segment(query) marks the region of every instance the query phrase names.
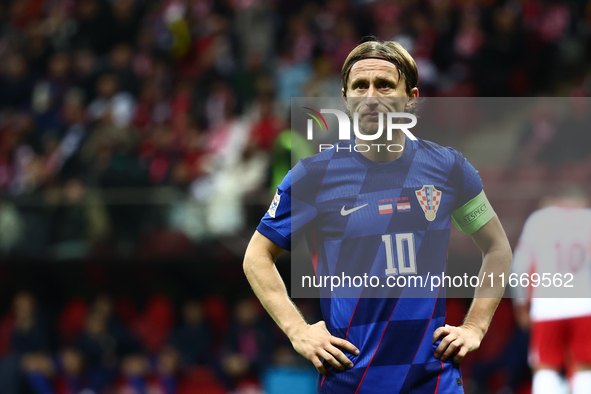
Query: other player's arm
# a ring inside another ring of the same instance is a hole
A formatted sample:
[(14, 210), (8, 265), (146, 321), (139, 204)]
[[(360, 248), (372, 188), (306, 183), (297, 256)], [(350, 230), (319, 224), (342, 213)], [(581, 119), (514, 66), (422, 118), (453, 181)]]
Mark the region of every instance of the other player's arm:
[[(535, 249), (531, 247), (538, 224), (533, 222), (533, 214), (526, 222), (524, 226), (523, 231), (518, 242), (513, 255), (512, 272), (519, 277), (524, 273), (530, 273), (535, 272), (537, 257)], [(530, 307), (530, 303), (526, 293), (526, 288), (519, 286), (511, 288), (514, 313), (518, 325), (523, 331), (528, 331), (531, 323), (529, 313)]]
[[(466, 354), (477, 349), (487, 331), (495, 311), (504, 292), (504, 288), (501, 283), (500, 275), (504, 273), (506, 279), (510, 271), (512, 256), (510, 245), (503, 228), (496, 214), (488, 222), (475, 232), (471, 234), (472, 239), (482, 252), (483, 256), (483, 261), (479, 276), (481, 279), (485, 272), (488, 279), (482, 283), (482, 287), (476, 287), (474, 299), (463, 324), (458, 327), (446, 325), (435, 330), (433, 342), (442, 337), (441, 343), (435, 351), (435, 357), (445, 360), (452, 356), (455, 363), (462, 360)], [(492, 283), (488, 278), (491, 273), (494, 279)]]
[(289, 297), (283, 281), (275, 265), (277, 258), (285, 250), (257, 231), (255, 231), (246, 251), (243, 266), (247, 278), (253, 290), (262, 304), (281, 329), (289, 338), (295, 350), (313, 363), (320, 373), (325, 374), (326, 370), (320, 358), (325, 360), (334, 367), (340, 370), (350, 368), (354, 365), (339, 348), (358, 355), (359, 350), (347, 340), (330, 335), (323, 320), (313, 325), (308, 325)]

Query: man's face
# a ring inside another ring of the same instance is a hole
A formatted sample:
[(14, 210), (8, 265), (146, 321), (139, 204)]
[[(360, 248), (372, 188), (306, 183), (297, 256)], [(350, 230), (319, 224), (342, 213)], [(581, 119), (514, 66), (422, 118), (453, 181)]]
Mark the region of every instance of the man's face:
[(407, 112), (409, 107), (413, 105), (418, 95), (418, 88), (413, 88), (408, 95), (405, 79), (396, 66), (388, 61), (377, 59), (367, 59), (356, 62), (350, 71), (345, 102), (351, 114), (359, 112), (359, 130), (365, 134), (375, 134), (379, 126), (379, 114), (383, 113), (383, 123), (386, 127), (386, 112)]

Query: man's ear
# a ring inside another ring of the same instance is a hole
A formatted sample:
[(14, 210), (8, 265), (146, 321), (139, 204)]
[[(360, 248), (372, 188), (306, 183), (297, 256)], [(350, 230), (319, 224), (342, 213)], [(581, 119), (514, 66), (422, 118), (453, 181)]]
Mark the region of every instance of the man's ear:
[(348, 106), (348, 103), (346, 94), (344, 88), (341, 89), (343, 99), (345, 103), (346, 106)]
[(408, 99), (407, 103), (406, 104), (406, 108), (410, 108), (414, 107), (416, 103), (419, 96), (419, 93), (418, 88), (414, 87), (416, 88), (411, 89)]

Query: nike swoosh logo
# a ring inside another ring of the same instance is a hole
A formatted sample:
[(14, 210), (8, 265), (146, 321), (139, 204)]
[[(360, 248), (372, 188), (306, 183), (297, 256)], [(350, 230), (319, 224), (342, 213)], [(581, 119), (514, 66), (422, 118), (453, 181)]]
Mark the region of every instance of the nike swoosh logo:
[(344, 205), (341, 210), (341, 215), (344, 216), (351, 214), (351, 213), (356, 211), (368, 205), (369, 204), (365, 204), (360, 206), (352, 208), (353, 209), (347, 210), (346, 210)]

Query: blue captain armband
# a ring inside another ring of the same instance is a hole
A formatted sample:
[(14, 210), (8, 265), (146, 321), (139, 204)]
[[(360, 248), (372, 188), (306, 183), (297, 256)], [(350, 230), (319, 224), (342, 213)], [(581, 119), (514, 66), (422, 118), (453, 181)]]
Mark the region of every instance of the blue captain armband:
[(460, 230), (466, 234), (472, 234), (481, 228), (492, 219), (496, 215), (483, 190), (479, 194), (460, 208), (456, 209), (452, 214), (452, 221), (456, 226)]

